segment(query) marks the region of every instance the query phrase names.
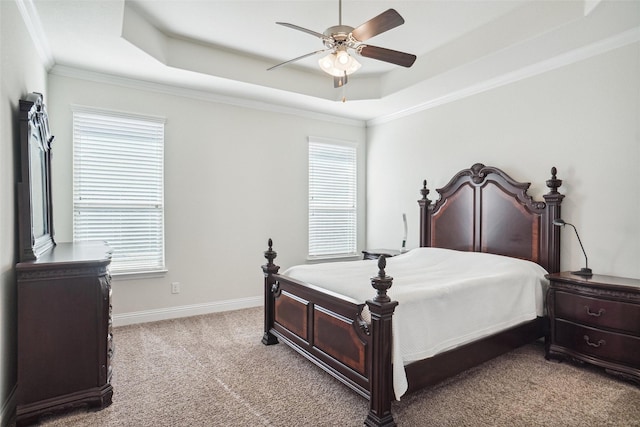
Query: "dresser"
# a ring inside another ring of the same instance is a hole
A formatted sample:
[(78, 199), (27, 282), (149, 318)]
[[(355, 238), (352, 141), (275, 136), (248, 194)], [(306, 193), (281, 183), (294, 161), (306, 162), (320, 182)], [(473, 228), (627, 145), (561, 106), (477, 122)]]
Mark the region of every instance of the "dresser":
[(113, 391), (110, 383), (112, 370), (111, 361), (114, 349), (112, 332), (111, 287), (108, 267), (111, 260), (111, 250), (105, 243), (59, 243), (36, 260), (24, 261), (16, 265), (18, 313), (17, 334), (18, 338), (17, 396), (16, 425), (24, 425), (34, 423), (42, 416), (82, 406), (100, 409), (111, 404)]
[(602, 367), (608, 372), (640, 384), (640, 280), (601, 275), (594, 275), (588, 278), (574, 275), (567, 272), (546, 275), (550, 282), (546, 300), (547, 310), (550, 322), (550, 329), (546, 341), (546, 357), (559, 359), (568, 358)]

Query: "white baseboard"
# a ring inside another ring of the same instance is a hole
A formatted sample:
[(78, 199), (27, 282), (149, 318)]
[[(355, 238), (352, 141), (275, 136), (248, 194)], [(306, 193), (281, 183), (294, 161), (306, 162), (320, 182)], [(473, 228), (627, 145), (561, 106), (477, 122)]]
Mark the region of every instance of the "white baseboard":
[(207, 303), (189, 305), (142, 311), (117, 314), (113, 314), (113, 326), (119, 326), (163, 320), (207, 314), (260, 306), (263, 304), (263, 297), (260, 296), (246, 298)]
[(15, 414), (16, 404), (16, 395), (17, 385), (14, 386), (4, 402), (3, 401), (0, 410), (0, 426), (5, 427), (9, 426), (12, 421)]

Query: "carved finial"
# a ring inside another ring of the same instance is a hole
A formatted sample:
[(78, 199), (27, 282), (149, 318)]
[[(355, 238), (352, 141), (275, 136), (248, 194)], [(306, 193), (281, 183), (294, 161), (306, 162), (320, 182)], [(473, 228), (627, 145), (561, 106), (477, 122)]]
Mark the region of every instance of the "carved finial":
[(557, 189), (562, 185), (562, 180), (558, 179), (556, 175), (557, 171), (556, 167), (552, 167), (551, 170), (551, 178), (548, 180), (546, 182), (547, 187), (551, 189), (550, 194), (554, 194), (558, 193)]
[(429, 191), (427, 188), (427, 181), (426, 178), (423, 182), (423, 187), (420, 191), (422, 195), (422, 200), (426, 200), (429, 193)]
[(264, 256), (267, 260), (267, 264), (263, 265), (262, 268), (266, 278), (267, 277), (278, 272), (280, 267), (273, 263), (274, 259), (277, 257), (277, 253), (272, 249), (273, 243), (272, 239), (270, 237), (268, 240), (268, 250), (264, 252)]
[(383, 255), (379, 257), (378, 262), (378, 269), (379, 267), (378, 277), (385, 277), (386, 275), (385, 269), (386, 265), (386, 256)]
[(273, 261), (277, 256), (277, 252), (273, 251), (272, 246), (273, 246), (273, 242), (271, 238), (269, 238), (268, 241), (268, 250), (264, 252), (264, 256), (267, 260), (268, 261), (268, 265), (273, 265)]
[(386, 257), (383, 255), (381, 255), (378, 260), (378, 267), (379, 269), (378, 276), (372, 278), (371, 281), (372, 286), (377, 290), (377, 294), (373, 301), (380, 302), (388, 302), (391, 300), (387, 294), (387, 290), (392, 286), (392, 282), (393, 278), (386, 275), (385, 269), (386, 265)]
[(486, 176), (486, 172), (484, 171), (485, 165), (481, 163), (477, 163), (473, 165), (472, 165), (470, 169), (470, 175), (472, 180), (475, 184), (479, 184), (482, 183)]

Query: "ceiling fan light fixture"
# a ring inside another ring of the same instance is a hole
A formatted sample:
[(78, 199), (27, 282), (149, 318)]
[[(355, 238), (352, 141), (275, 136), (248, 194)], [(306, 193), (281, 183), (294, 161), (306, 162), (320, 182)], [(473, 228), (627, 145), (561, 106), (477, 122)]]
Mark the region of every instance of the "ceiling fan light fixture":
[(335, 54), (331, 53), (321, 58), (318, 62), (322, 70), (332, 75), (331, 71), (334, 67), (335, 59)]
[(346, 67), (349, 62), (350, 58), (349, 54), (346, 51), (342, 50), (337, 52), (336, 56), (336, 60), (338, 65), (344, 67)]
[(321, 69), (325, 72), (335, 77), (342, 77), (345, 73), (349, 75), (357, 71), (362, 66), (359, 62), (345, 51), (341, 51), (329, 54), (322, 58), (318, 62)]

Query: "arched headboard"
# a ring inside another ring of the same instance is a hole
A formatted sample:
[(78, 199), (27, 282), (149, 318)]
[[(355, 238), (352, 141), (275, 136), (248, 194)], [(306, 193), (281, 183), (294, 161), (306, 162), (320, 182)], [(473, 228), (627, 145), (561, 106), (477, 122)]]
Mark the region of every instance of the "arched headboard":
[(470, 168), (460, 171), (442, 188), (436, 190), (441, 196), (433, 205), (427, 197), (429, 191), (425, 180), (421, 191), (422, 199), (418, 201), (420, 205), (420, 246), (439, 247), (466, 251), (485, 252), (525, 259), (538, 263), (550, 273), (558, 272), (560, 268), (560, 229), (552, 224), (554, 220), (560, 218), (560, 211), (563, 195), (557, 191), (563, 181), (556, 178), (556, 167), (551, 168), (551, 178), (545, 182), (550, 191), (543, 196), (545, 202), (535, 201), (526, 193), (531, 183), (522, 183), (514, 180), (500, 169), (477, 163)]

